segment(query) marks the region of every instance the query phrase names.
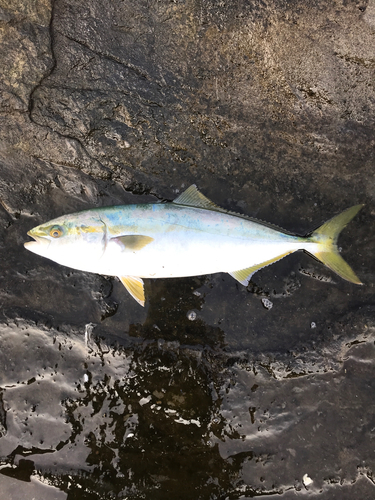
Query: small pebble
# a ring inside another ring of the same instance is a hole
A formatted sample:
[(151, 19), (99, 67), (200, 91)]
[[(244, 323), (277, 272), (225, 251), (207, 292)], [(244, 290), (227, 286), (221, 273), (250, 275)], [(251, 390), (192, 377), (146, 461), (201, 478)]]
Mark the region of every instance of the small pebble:
[(187, 313), (187, 317), (190, 321), (194, 321), (196, 319), (197, 315), (195, 311), (190, 311)]
[(304, 486), (306, 487), (312, 483), (314, 481), (307, 475), (309, 474), (305, 474), (302, 479)]
[(268, 299), (266, 298), (262, 298), (262, 303), (264, 307), (268, 310), (269, 310), (273, 307), (273, 303)]

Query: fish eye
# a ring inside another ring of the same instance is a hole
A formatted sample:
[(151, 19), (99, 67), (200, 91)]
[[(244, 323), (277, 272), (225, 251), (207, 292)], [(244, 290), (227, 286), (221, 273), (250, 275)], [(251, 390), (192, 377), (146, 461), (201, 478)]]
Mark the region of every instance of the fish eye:
[(63, 234), (63, 228), (60, 226), (53, 226), (50, 231), (50, 236), (54, 238), (58, 238), (62, 236)]

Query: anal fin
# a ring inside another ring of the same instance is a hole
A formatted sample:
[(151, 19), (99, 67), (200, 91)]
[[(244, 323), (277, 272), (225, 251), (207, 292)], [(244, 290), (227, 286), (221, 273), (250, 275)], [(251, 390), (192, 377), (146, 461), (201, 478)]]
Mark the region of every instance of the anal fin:
[(247, 286), (252, 276), (258, 269), (253, 269), (258, 266), (254, 266), (252, 267), (228, 273), (230, 274), (230, 275), (242, 284), (242, 285)]
[(144, 284), (143, 280), (139, 277), (127, 276), (118, 277), (122, 283), (131, 295), (140, 305), (144, 307), (145, 303)]
[(242, 269), (237, 271), (229, 272), (229, 274), (243, 285), (247, 286), (253, 274), (262, 268), (280, 260), (287, 255), (293, 251), (290, 251), (278, 256), (274, 258), (255, 265), (248, 268)]

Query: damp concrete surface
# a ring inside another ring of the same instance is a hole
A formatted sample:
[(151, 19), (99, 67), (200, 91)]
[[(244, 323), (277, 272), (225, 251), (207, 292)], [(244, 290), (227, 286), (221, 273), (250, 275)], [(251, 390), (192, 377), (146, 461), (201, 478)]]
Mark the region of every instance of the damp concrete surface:
[[(0, 0), (1, 53), (0, 108), (0, 489), (3, 500), (139, 500), (235, 500), (262, 497), (273, 499), (368, 500), (375, 498), (375, 320), (374, 287), (375, 1), (238, 1), (194, 0), (156, 1)], [(339, 238), (341, 253), (362, 280), (362, 287), (344, 281), (305, 253), (296, 253), (256, 273), (246, 288), (226, 273), (177, 279), (145, 280), (146, 308), (139, 307), (116, 278), (86, 273), (61, 266), (23, 249), (30, 228), (63, 214), (100, 206), (171, 201), (193, 183), (211, 200), (226, 209), (267, 221), (302, 236), (347, 207), (363, 202), (364, 207)]]

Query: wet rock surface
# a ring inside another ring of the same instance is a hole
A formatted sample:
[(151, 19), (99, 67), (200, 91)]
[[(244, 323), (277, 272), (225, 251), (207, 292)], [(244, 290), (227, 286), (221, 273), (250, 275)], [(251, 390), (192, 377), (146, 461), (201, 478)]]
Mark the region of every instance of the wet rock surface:
[[(1, 53), (0, 110), (0, 376), (0, 488), (6, 499), (235, 499), (262, 496), (271, 498), (372, 499), (375, 493), (374, 279), (375, 11), (375, 2), (318, 2), (114, 1), (21, 1), (0, 2)], [(258, 272), (246, 289), (226, 274), (190, 278), (146, 281), (146, 309), (139, 307), (117, 279), (71, 270), (26, 251), (22, 246), (29, 228), (62, 214), (98, 206), (171, 200), (193, 182), (218, 205), (277, 224), (297, 234), (305, 234), (348, 206), (364, 202), (365, 207), (339, 238), (342, 254), (364, 282), (362, 288), (343, 281), (310, 257), (300, 252)]]

